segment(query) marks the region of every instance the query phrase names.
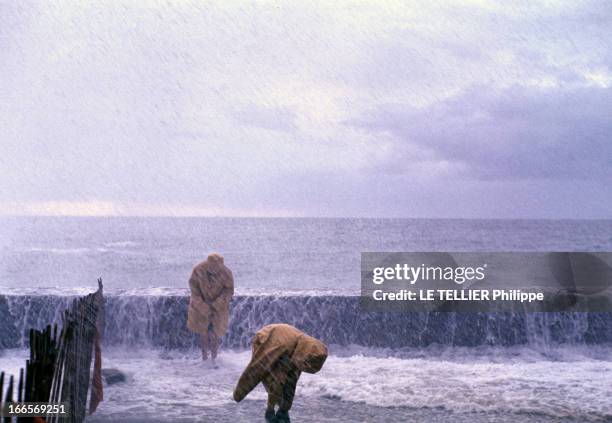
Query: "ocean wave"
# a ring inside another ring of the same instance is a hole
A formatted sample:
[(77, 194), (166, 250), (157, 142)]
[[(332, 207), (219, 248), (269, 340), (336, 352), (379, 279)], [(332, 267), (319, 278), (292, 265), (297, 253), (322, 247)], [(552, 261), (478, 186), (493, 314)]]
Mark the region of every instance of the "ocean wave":
[(62, 255), (76, 255), (85, 254), (93, 250), (88, 247), (61, 248), (32, 247), (26, 250), (26, 252), (41, 253), (48, 253)]
[(116, 247), (118, 248), (135, 247), (139, 245), (139, 243), (132, 241), (127, 240), (125, 241), (119, 241), (107, 242), (103, 244), (106, 247), (112, 248)]

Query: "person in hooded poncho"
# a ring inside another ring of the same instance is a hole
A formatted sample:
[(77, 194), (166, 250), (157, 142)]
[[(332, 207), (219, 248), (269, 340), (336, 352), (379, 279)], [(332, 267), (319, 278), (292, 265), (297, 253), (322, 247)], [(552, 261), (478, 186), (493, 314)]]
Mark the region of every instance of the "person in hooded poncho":
[(222, 256), (217, 254), (210, 254), (206, 260), (195, 267), (189, 280), (191, 294), (188, 311), (187, 327), (192, 331), (199, 334), (203, 360), (207, 360), (209, 349), (214, 362), (217, 355), (221, 337), (225, 334), (228, 328), (229, 316), (229, 305), (234, 292), (234, 284), (232, 272), (226, 267)]
[[(262, 382), (268, 394), (268, 401), (265, 416), (267, 422), (285, 423), (290, 421), (288, 413), (292, 405), (296, 387), (301, 372), (316, 373), (321, 369), (327, 357), (327, 347), (320, 341), (303, 333), (294, 327), (286, 324), (273, 324), (264, 327), (255, 334), (252, 343), (252, 359), (242, 374), (233, 393), (234, 400), (239, 402), (246, 397), (248, 393), (254, 389), (258, 383)], [(279, 410), (274, 412), (277, 405)]]

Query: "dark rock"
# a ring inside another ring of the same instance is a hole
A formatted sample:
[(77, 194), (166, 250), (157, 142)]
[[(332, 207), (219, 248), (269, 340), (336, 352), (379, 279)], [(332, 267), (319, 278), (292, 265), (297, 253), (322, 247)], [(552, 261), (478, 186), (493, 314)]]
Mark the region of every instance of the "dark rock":
[(125, 382), (127, 378), (125, 374), (121, 371), (117, 369), (112, 368), (108, 369), (102, 369), (101, 371), (103, 380), (105, 384), (110, 385), (121, 383)]

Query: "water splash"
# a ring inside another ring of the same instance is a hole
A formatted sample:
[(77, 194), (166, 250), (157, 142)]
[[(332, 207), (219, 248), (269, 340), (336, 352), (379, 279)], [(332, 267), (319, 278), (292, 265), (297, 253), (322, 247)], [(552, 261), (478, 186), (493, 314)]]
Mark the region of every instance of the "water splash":
[[(367, 313), (360, 310), (358, 297), (342, 296), (237, 296), (232, 300), (229, 330), (223, 340), (224, 348), (247, 349), (255, 332), (266, 324), (284, 322), (292, 324), (329, 344), (397, 349), (408, 348), (420, 348), (436, 345), (450, 347), (467, 347), (490, 346), (500, 347), (525, 346), (541, 349), (560, 344), (577, 345), (600, 345), (612, 343), (612, 313)], [(186, 296), (124, 295), (106, 297), (106, 312), (104, 342), (107, 346), (171, 349), (186, 349), (197, 346), (196, 337), (185, 328), (188, 300)], [(74, 296), (24, 295), (0, 296), (0, 348), (26, 347), (29, 328), (41, 328), (52, 322), (61, 322), (62, 313)]]

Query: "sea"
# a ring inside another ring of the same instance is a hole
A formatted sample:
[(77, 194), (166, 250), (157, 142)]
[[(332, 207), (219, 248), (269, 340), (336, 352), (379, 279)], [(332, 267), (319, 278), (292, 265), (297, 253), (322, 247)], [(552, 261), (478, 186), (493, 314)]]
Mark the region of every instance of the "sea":
[[(98, 277), (103, 279), (106, 310), (102, 367), (118, 369), (126, 375), (126, 382), (105, 386), (104, 401), (87, 422), (129, 421), (240, 422), (264, 421), (265, 392), (260, 386), (239, 404), (232, 402), (232, 389), (250, 357), (250, 339), (259, 328), (268, 323), (288, 322), (329, 344), (330, 357), (317, 375), (302, 374), (291, 414), (293, 422), (567, 422), (612, 421), (612, 313), (368, 313), (359, 308), (360, 252), (383, 251), (520, 251), (612, 251), (612, 220), (534, 220), (263, 218), (0, 217), (0, 370), (17, 375), (28, 355), (28, 329), (59, 321), (63, 310), (74, 297), (95, 291)], [(231, 305), (230, 327), (223, 341), (218, 370), (200, 361), (195, 337), (185, 327), (189, 291), (187, 283), (192, 267), (213, 251), (222, 254), (235, 277), (236, 293)]]

